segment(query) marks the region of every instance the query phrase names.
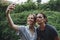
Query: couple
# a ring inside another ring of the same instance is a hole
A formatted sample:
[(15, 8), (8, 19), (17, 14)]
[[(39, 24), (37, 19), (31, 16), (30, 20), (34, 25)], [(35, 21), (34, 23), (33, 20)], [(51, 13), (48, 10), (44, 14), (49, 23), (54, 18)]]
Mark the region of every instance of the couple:
[[(12, 5), (9, 5), (6, 11), (6, 16), (8, 20), (9, 24), (14, 30), (18, 31), (21, 38), (21, 40), (59, 40), (58, 37), (58, 35), (54, 28), (51, 27), (53, 26), (47, 25), (47, 17), (42, 13), (36, 14), (38, 15), (33, 14), (29, 14), (27, 18), (27, 26), (22, 25), (18, 26), (20, 25), (15, 25), (13, 21), (12, 20), (11, 15), (10, 17), (10, 12), (15, 8), (15, 4), (10, 4)], [(35, 25), (36, 22), (38, 24), (38, 28), (37, 28), (33, 25)]]

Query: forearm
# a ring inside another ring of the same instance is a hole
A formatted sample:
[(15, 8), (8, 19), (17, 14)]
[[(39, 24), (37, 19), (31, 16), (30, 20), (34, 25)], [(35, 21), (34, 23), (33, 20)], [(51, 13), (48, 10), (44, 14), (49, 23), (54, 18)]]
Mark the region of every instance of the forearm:
[(19, 29), (18, 25), (15, 25), (10, 15), (10, 12), (9, 12), (5, 14), (7, 15), (6, 16), (9, 24), (10, 26), (10, 27), (17, 31), (19, 30), (18, 27)]
[(10, 15), (10, 11), (9, 13), (6, 13), (6, 15), (8, 22), (11, 27), (13, 27), (14, 24), (12, 19)]

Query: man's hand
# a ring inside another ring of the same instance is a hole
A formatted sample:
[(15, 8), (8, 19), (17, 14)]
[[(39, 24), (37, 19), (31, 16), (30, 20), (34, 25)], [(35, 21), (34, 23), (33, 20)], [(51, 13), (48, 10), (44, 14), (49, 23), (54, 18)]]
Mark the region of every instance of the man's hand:
[(6, 13), (9, 13), (14, 10), (12, 9), (15, 9), (15, 4), (10, 4), (7, 8)]

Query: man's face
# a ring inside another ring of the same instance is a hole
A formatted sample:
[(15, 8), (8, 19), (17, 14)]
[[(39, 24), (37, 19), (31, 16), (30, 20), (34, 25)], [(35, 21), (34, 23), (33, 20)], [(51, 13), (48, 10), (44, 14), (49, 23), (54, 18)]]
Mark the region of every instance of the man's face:
[(34, 25), (34, 16), (33, 15), (29, 15), (27, 18), (27, 24), (30, 25)]
[(45, 21), (45, 20), (42, 14), (38, 14), (36, 20), (36, 21), (39, 25), (46, 22)]

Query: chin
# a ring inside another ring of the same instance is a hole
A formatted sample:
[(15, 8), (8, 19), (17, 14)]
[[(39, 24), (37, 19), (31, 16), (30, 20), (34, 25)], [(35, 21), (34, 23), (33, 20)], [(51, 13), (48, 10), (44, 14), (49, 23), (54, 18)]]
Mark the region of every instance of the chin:
[(28, 23), (28, 25), (31, 25), (33, 23)]
[(39, 26), (41, 23), (42, 22), (38, 22)]

